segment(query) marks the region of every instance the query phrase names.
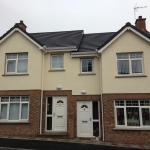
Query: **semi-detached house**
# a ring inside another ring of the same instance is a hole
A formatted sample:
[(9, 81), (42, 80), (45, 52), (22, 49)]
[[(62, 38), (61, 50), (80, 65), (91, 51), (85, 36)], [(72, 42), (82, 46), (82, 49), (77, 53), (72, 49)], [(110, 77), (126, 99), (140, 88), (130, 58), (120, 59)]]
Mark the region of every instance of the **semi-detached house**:
[(26, 25), (21, 21), (15, 25), (3, 35), (0, 38), (0, 128), (0, 136), (40, 137), (51, 138), (73, 138), (77, 137), (90, 138), (99, 136), (101, 140), (110, 142), (121, 143), (143, 144), (150, 145), (150, 70), (149, 66), (150, 62), (150, 34), (146, 29), (145, 18), (140, 17), (136, 20), (135, 27), (128, 22), (120, 29), (116, 32), (97, 33), (91, 34), (86, 34), (81, 30), (74, 31), (52, 32), (30, 33), (26, 32)]

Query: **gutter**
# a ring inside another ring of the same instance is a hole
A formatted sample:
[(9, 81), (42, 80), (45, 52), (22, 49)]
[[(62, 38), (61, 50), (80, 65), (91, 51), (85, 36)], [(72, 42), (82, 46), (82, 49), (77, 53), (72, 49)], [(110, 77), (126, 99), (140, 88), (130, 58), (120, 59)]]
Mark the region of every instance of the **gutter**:
[(73, 51), (77, 51), (77, 47), (75, 46), (61, 47), (48, 47), (44, 46), (44, 47), (47, 51), (48, 52), (64, 52)]
[[(43, 51), (42, 52), (42, 68), (41, 81), (41, 102), (40, 115), (40, 136), (42, 133), (42, 111), (43, 97), (43, 87), (44, 73), (44, 54), (47, 53), (47, 50)], [(45, 49), (44, 45), (43, 48)]]

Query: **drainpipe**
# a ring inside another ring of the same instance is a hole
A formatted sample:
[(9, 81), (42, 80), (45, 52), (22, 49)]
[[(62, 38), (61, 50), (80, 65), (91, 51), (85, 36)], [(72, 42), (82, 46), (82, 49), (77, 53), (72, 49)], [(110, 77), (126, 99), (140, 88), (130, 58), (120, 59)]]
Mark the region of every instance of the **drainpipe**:
[[(41, 81), (41, 103), (40, 116), (40, 134), (42, 134), (42, 111), (43, 97), (43, 85), (44, 71), (44, 54), (48, 52), (47, 51), (46, 49), (42, 54), (42, 68)], [(44, 47), (44, 49), (45, 49), (45, 48)]]
[(100, 88), (101, 100), (100, 101), (101, 105), (101, 109), (102, 115), (101, 114), (102, 118), (102, 140), (104, 141), (105, 140), (104, 137), (104, 120), (103, 107), (103, 90), (102, 77), (102, 52), (100, 58), (100, 59), (99, 63), (100, 61)]

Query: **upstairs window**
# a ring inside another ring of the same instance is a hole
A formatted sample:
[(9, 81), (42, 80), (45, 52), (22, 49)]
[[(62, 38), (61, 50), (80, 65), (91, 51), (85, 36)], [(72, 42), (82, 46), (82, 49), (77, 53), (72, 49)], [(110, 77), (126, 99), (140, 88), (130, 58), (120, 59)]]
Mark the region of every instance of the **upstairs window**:
[(19, 73), (17, 74), (23, 73), (27, 73), (28, 59), (28, 53), (15, 53), (13, 54), (6, 54), (6, 73)]
[(125, 53), (123, 54), (117, 54), (117, 61), (118, 75), (134, 74), (142, 74), (143, 72), (143, 62), (142, 53)]
[(81, 59), (81, 73), (92, 73), (93, 71), (93, 59)]
[(63, 69), (63, 55), (52, 55), (52, 58), (51, 56), (52, 60), (51, 65), (51, 69)]

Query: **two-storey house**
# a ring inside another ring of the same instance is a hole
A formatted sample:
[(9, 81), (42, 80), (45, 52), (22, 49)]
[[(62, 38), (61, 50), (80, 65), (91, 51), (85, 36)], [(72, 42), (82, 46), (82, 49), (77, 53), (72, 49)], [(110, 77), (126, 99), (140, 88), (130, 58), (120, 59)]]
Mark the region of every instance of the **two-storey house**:
[(122, 143), (145, 144), (149, 144), (148, 138), (150, 138), (150, 89), (149, 67), (150, 53), (150, 35), (146, 28), (145, 19), (140, 16), (137, 20), (134, 26), (128, 23), (116, 32), (112, 32), (88, 34), (84, 34), (83, 30), (72, 31), (54, 32), (28, 33), (26, 30), (27, 26), (21, 21), (15, 25), (3, 35), (0, 38), (0, 86), (0, 135), (3, 136), (42, 137), (51, 138), (73, 138), (78, 137), (91, 138), (99, 135), (101, 140), (105, 141)]

